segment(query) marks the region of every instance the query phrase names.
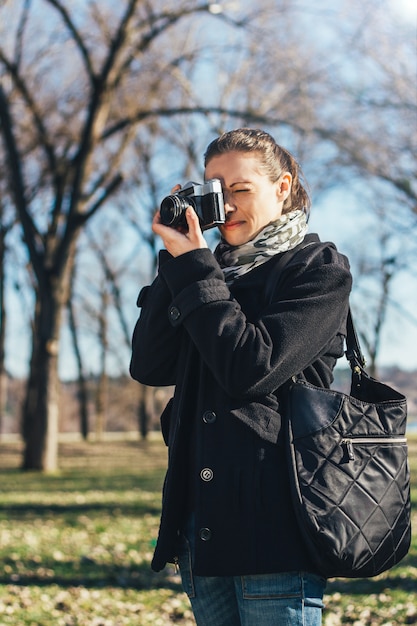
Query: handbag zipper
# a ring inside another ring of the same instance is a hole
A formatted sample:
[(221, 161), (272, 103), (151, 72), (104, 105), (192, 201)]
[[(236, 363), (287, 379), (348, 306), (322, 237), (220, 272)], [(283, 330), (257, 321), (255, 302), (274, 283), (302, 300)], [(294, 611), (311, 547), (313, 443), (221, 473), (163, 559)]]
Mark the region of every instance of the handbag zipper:
[(344, 438), (341, 442), (342, 445), (346, 446), (347, 453), (350, 461), (355, 459), (354, 452), (354, 445), (357, 444), (388, 444), (386, 443), (395, 444), (406, 443), (407, 441), (406, 437), (356, 437), (352, 438)]

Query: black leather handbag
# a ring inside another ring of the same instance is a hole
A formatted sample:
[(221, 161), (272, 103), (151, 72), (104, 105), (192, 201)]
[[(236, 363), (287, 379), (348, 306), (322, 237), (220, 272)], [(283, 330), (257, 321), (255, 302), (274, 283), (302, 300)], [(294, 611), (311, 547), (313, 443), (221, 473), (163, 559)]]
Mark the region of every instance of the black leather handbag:
[[(407, 405), (405, 396), (387, 385), (369, 376), (364, 369), (365, 362), (349, 309), (347, 323), (346, 354), (351, 370), (351, 389), (349, 395), (334, 390), (317, 387), (296, 376), (288, 385), (287, 428), (287, 445), (289, 473), (294, 506), (300, 529), (318, 571), (325, 577), (373, 577), (397, 564), (408, 552), (411, 540), (410, 477), (406, 436)], [(264, 298), (266, 303), (270, 303), (282, 278), (282, 271), (290, 260), (312, 245), (321, 245), (317, 235), (312, 234), (292, 250), (281, 255), (274, 262), (274, 269), (265, 285)]]
[(347, 356), (352, 372), (350, 395), (316, 386), (299, 379), (294, 380), (288, 389), (288, 463), (294, 506), (301, 531), (318, 571), (325, 577), (372, 577), (394, 566), (408, 553), (411, 539), (410, 477), (405, 433), (407, 413), (406, 398), (399, 392), (371, 377), (364, 371), (364, 360), (349, 310), (347, 329)]

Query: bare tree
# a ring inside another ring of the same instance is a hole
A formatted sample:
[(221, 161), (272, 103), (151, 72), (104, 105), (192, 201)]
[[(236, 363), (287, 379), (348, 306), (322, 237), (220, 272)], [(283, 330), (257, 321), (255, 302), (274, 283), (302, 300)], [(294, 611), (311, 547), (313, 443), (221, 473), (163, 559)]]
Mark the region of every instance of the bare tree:
[(417, 315), (413, 319), (407, 312), (406, 308), (396, 301), (393, 296), (395, 285), (413, 265), (415, 261), (415, 243), (413, 237), (406, 238), (397, 236), (396, 230), (392, 229), (392, 219), (390, 210), (385, 206), (383, 200), (372, 205), (372, 196), (369, 192), (362, 197), (368, 199), (368, 219), (373, 232), (373, 238), (369, 238), (369, 228), (360, 233), (350, 246), (349, 255), (352, 260), (355, 279), (355, 288), (353, 296), (353, 301), (359, 334), (369, 362), (368, 367), (370, 374), (374, 376), (378, 375), (378, 358), (381, 350), (382, 336), (386, 323), (387, 316), (390, 309), (394, 309), (403, 320), (417, 323)]
[[(75, 257), (76, 243), (82, 229), (115, 192), (121, 183), (120, 165), (137, 125), (149, 116), (159, 115), (156, 108), (166, 101), (166, 89), (172, 86), (171, 97), (175, 92), (175, 82), (171, 77), (172, 64), (168, 60), (158, 76), (153, 65), (147, 63), (146, 54), (151, 53), (158, 40), (178, 22), (194, 14), (209, 11), (209, 5), (184, 2), (170, 10), (134, 0), (126, 0), (117, 13), (106, 6), (99, 12), (95, 2), (88, 3), (89, 18), (85, 15), (81, 26), (69, 7), (59, 0), (47, 0), (44, 10), (52, 22), (56, 21), (55, 32), (66, 39), (61, 46), (52, 38), (52, 45), (42, 44), (42, 38), (31, 39), (31, 30), (41, 27), (31, 10), (32, 2), (22, 2), (15, 30), (14, 50), (5, 44), (0, 47), (0, 65), (11, 86), (0, 90), (0, 119), (4, 145), (8, 158), (10, 184), (28, 252), (35, 282), (36, 300), (30, 371), (23, 414), (23, 429), (25, 441), (24, 469), (54, 470), (57, 465), (58, 401), (59, 392), (58, 369), (58, 343), (63, 308), (68, 299), (70, 276)], [(55, 62), (62, 59), (69, 54), (72, 61), (57, 74)], [(63, 85), (60, 107), (56, 108), (56, 83), (60, 79)], [(52, 70), (53, 80), (48, 83), (47, 70)], [(161, 113), (170, 114), (168, 106)]]
[(0, 198), (0, 434), (2, 430), (3, 416), (7, 391), (7, 374), (5, 364), (5, 345), (7, 321), (7, 311), (5, 305), (6, 262), (7, 242), (7, 237), (14, 224), (14, 219), (7, 218), (4, 204)]
[[(245, 124), (265, 126), (302, 160), (314, 190), (365, 178), (398, 193), (412, 216), (415, 211), (415, 142), (408, 128), (416, 107), (404, 88), (413, 80), (408, 39), (396, 36), (400, 32), (386, 0), (341, 0), (325, 8), (322, 2), (301, 4), (263, 0), (247, 10), (245, 1), (234, 14), (226, 2), (124, 0), (118, 4), (88, 0), (75, 8), (63, 0), (44, 0), (41, 12), (34, 13), (35, 0), (16, 0), (12, 11), (7, 2), (0, 7), (0, 71), (4, 79), (0, 97), (0, 118), (3, 148), (7, 155), (9, 182), (28, 252), (36, 299), (31, 364), (24, 410), (25, 468), (54, 469), (57, 463), (58, 395), (58, 342), (62, 310), (68, 299), (70, 278), (78, 241), (86, 225), (123, 192), (132, 192), (134, 180), (139, 186), (138, 214), (146, 214), (146, 220), (136, 220), (155, 258), (157, 248), (148, 227), (157, 196), (177, 177), (203, 171), (194, 161), (211, 137), (227, 127)], [(149, 173), (157, 173), (151, 185), (143, 184)], [(143, 159), (136, 160), (135, 142)], [(315, 37), (315, 28), (321, 28), (322, 37)], [(154, 142), (150, 152), (146, 143), (150, 139)]]
[(366, 288), (361, 290), (366, 302), (366, 307), (362, 307), (361, 323), (361, 340), (369, 356), (369, 373), (376, 378), (377, 374), (377, 360), (381, 344), (381, 336), (389, 305), (392, 288), (392, 283), (398, 270), (400, 264), (400, 260), (398, 256), (387, 255), (385, 250), (386, 237), (382, 237), (381, 241), (380, 258), (370, 262), (363, 259), (360, 268), (362, 275), (368, 279), (372, 277), (373, 288), (370, 292)]
[(76, 264), (73, 264), (70, 282), (70, 296), (68, 300), (68, 309), (69, 325), (77, 366), (77, 370), (78, 398), (80, 414), (80, 429), (83, 439), (87, 439), (89, 432), (88, 387), (87, 383), (84, 363), (79, 339), (77, 319), (75, 308), (75, 297), (73, 299)]

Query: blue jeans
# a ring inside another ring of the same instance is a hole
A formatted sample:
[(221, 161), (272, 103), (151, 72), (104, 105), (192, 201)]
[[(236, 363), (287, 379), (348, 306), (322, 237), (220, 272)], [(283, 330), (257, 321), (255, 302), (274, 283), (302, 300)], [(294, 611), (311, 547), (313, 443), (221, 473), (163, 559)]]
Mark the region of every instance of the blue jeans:
[(180, 569), (183, 587), (190, 600), (197, 626), (320, 626), (322, 622), (323, 594), (326, 584), (325, 580), (315, 575), (302, 572), (291, 572), (274, 574), (221, 577), (209, 577), (195, 576), (192, 571), (191, 552), (187, 540), (183, 539), (179, 559)]

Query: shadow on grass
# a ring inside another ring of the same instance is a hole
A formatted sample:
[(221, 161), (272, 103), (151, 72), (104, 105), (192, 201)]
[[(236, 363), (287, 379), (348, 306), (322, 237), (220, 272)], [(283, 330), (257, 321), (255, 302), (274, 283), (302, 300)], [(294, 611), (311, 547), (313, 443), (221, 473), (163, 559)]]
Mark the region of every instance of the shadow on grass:
[(386, 573), (374, 578), (342, 579), (331, 579), (328, 583), (326, 593), (334, 593), (338, 592), (342, 594), (357, 595), (365, 595), (380, 594), (387, 590), (402, 590), (406, 592), (417, 592), (417, 582), (415, 576), (411, 577), (405, 572), (405, 568), (411, 568), (417, 571), (417, 555), (412, 553), (404, 558), (399, 565)]
[[(181, 591), (181, 583), (179, 574), (175, 574), (173, 565), (168, 564), (164, 571), (156, 573), (151, 570), (149, 563), (138, 565), (123, 565), (99, 563), (88, 557), (83, 557), (79, 560), (57, 562), (52, 560), (39, 562), (21, 562), (21, 566), (28, 573), (13, 573), (9, 575), (0, 575), (0, 585), (36, 586), (40, 587), (57, 585), (62, 588), (78, 587), (97, 588), (116, 587), (126, 589), (146, 590), (153, 589), (171, 589), (175, 591)], [(416, 592), (416, 579), (401, 575), (395, 568), (389, 573), (377, 578), (361, 579), (335, 579), (329, 580), (326, 590), (326, 594), (340, 593), (347, 596), (359, 595), (378, 595), (389, 590), (401, 590), (407, 593)], [(405, 564), (414, 567), (417, 560), (415, 556)], [(1, 565), (2, 569), (9, 564), (6, 558)]]
[[(175, 574), (173, 565), (169, 565), (161, 572), (157, 573), (152, 571), (149, 564), (130, 566), (118, 566), (113, 564), (105, 565), (101, 563), (96, 563), (91, 559), (85, 557), (78, 561), (70, 561), (58, 563), (54, 561), (38, 563), (23, 563), (22, 565), (27, 567), (28, 573), (4, 575), (0, 575), (0, 585), (36, 586), (41, 587), (57, 585), (62, 588), (69, 588), (74, 587), (97, 588), (116, 587), (126, 589), (146, 590), (153, 589), (171, 589), (175, 591), (181, 591), (181, 583), (179, 574)], [(39, 569), (49, 574), (38, 574)], [(30, 572), (29, 569), (36, 567), (36, 571)]]
[(11, 521), (19, 521), (37, 518), (43, 518), (47, 519), (51, 514), (58, 515), (67, 523), (70, 523), (73, 517), (76, 522), (78, 515), (87, 515), (94, 518), (104, 514), (108, 515), (121, 514), (128, 516), (159, 515), (160, 511), (160, 506), (138, 501), (138, 502), (127, 504), (115, 501), (114, 503), (93, 503), (89, 502), (69, 505), (59, 504), (17, 504), (2, 506), (0, 513), (0, 519), (5, 519)]
[(44, 475), (34, 472), (24, 473), (20, 471), (0, 469), (2, 481), (1, 490), (2, 494), (14, 494), (20, 491), (26, 493), (43, 491), (47, 494), (54, 491), (83, 493), (89, 491), (122, 491), (126, 490), (161, 491), (165, 472), (164, 468), (149, 470), (143, 470), (139, 468), (128, 471), (119, 468), (110, 470), (103, 469), (99, 471), (95, 469), (87, 470), (72, 470), (68, 472), (64, 471), (55, 475)]
[[(0, 509), (1, 528), (8, 540), (7, 547), (3, 546), (0, 558), (0, 584), (5, 585), (46, 587), (56, 585), (62, 588), (79, 587), (98, 588), (115, 587), (142, 590), (161, 588), (180, 589), (180, 581), (171, 565), (158, 575), (151, 570), (149, 562), (160, 511), (162, 485), (165, 473), (165, 449), (161, 444), (117, 443), (95, 445), (81, 444), (65, 446), (61, 470), (52, 475), (35, 472), (22, 472), (17, 466), (18, 459), (15, 448), (10, 454), (8, 446), (2, 446)], [(143, 526), (138, 521), (150, 517)], [(100, 555), (97, 559), (93, 553), (96, 548)], [(120, 529), (125, 529), (125, 536)]]

